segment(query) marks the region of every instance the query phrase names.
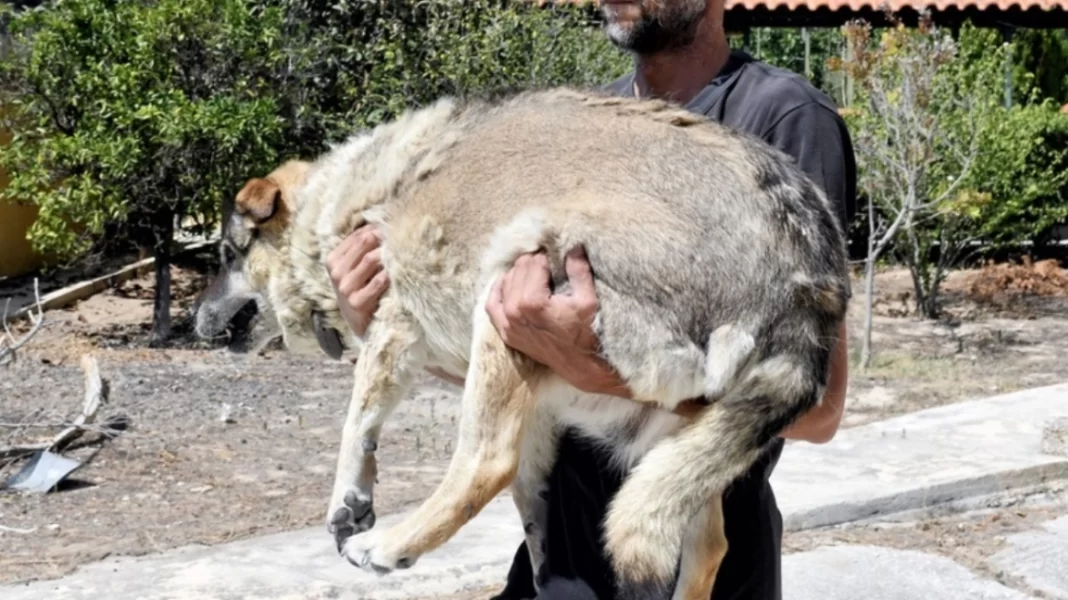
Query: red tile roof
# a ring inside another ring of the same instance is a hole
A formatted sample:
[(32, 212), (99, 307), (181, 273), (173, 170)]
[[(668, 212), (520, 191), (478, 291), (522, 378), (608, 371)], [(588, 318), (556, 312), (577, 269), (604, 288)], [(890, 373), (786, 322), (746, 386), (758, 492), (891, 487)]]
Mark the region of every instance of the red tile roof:
[[(990, 9), (1007, 10), (1013, 9), (1024, 10), (1034, 9), (1068, 11), (1068, 0), (726, 0), (726, 10), (763, 8), (769, 10), (783, 9), (792, 10), (803, 8), (810, 10), (826, 9), (833, 10), (847, 9), (856, 11), (861, 10), (882, 10), (889, 7), (894, 12), (904, 9), (921, 10), (929, 8), (934, 10), (959, 9), (970, 9), (986, 10)], [(599, 5), (599, 0), (530, 0), (539, 6), (556, 3), (584, 5), (588, 4)]]
[(752, 9), (761, 7), (769, 9), (786, 9), (791, 10), (801, 8), (812, 10), (823, 8), (834, 10), (844, 9), (857, 10), (880, 10), (887, 8), (895, 12), (904, 9), (910, 9), (918, 11), (925, 9), (943, 10), (972, 8), (980, 10), (997, 9), (1001, 10), (1018, 9), (1027, 10), (1031, 9), (1068, 11), (1068, 0), (726, 0), (726, 9), (739, 8)]

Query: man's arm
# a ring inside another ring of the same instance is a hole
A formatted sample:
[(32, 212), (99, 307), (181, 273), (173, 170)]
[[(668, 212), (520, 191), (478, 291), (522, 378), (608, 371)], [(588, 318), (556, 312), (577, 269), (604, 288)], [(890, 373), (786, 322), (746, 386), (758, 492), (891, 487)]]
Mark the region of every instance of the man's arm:
[[(764, 136), (766, 141), (794, 157), (802, 170), (822, 188), (838, 211), (840, 222), (845, 232), (855, 212), (855, 165), (851, 141), (841, 117), (825, 106), (812, 102), (793, 109), (776, 122)], [(842, 420), (848, 381), (848, 340), (846, 324), (843, 322), (839, 330), (837, 345), (832, 354), (826, 390), (821, 402), (783, 431), (780, 436), (787, 439), (804, 440), (813, 443), (825, 443), (832, 440)]]

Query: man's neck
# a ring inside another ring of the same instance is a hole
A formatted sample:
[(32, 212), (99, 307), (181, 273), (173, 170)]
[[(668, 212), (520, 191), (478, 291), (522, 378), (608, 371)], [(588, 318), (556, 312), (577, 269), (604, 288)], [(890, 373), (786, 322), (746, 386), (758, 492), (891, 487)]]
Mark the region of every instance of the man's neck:
[(686, 104), (702, 90), (725, 67), (730, 55), (730, 49), (725, 35), (720, 28), (717, 32), (701, 32), (690, 45), (669, 51), (648, 55), (636, 55), (635, 60), (635, 93), (643, 97), (655, 97)]

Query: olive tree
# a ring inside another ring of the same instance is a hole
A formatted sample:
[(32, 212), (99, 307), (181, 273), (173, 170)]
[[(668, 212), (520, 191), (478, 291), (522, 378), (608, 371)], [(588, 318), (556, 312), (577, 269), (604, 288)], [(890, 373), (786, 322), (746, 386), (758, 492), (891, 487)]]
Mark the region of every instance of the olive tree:
[(40, 209), (29, 235), (36, 249), (60, 257), (77, 257), (105, 234), (125, 238), (154, 255), (156, 278), (152, 342), (166, 341), (170, 332), (170, 268), (176, 231), (184, 228), (195, 232), (211, 226), (220, 199), (233, 193), (235, 183), (274, 164), (281, 147), (282, 122), (271, 89), (274, 61), (280, 59), (278, 34), (283, 12), (237, 0), (159, 0), (155, 2), (117, 2), (105, 0), (59, 0), (9, 14), (10, 37), (2, 65), (4, 99), (13, 140), (0, 156), (0, 161), (13, 177), (3, 194), (10, 199), (32, 202)]

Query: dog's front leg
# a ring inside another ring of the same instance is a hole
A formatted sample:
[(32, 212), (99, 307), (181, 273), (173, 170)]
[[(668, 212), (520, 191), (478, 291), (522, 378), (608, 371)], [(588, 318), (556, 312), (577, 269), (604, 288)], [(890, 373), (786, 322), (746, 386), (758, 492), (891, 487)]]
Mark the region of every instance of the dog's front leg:
[(519, 465), (520, 448), (526, 420), (534, 404), (536, 383), (544, 368), (506, 347), (480, 306), (475, 312), (471, 359), (462, 398), (460, 426), (456, 449), (443, 480), (431, 496), (412, 514), (396, 525), (386, 530), (377, 529), (354, 536), (345, 543), (343, 553), (354, 565), (380, 573), (412, 566), (421, 555), (440, 546), (451, 537), (514, 479)]
[(339, 553), (347, 539), (374, 526), (373, 493), (377, 471), (375, 455), (382, 425), (404, 395), (422, 362), (420, 329), (409, 315), (393, 305), (385, 298), (369, 328), (367, 338), (360, 351), (355, 369), (355, 379), (348, 411), (344, 424), (333, 489), (327, 515), (328, 530), (334, 537)]

